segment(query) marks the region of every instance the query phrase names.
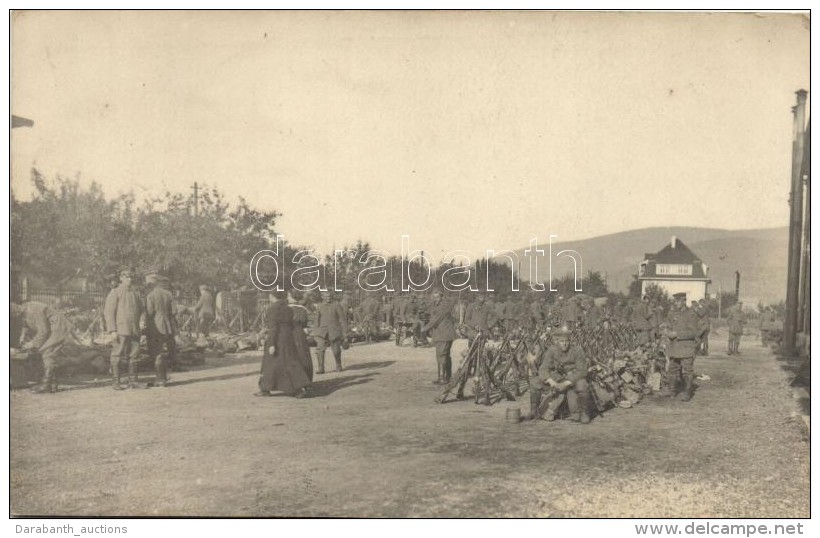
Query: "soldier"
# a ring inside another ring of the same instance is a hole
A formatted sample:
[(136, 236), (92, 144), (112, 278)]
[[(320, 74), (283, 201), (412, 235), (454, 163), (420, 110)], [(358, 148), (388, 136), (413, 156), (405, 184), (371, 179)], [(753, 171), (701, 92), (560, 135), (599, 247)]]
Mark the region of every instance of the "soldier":
[(515, 330), (519, 315), (519, 305), (514, 300), (512, 295), (508, 295), (507, 299), (503, 305), (503, 314), (505, 334), (510, 335)]
[(538, 418), (538, 410), (544, 391), (551, 389), (555, 397), (543, 418), (550, 421), (555, 419), (555, 414), (565, 394), (572, 420), (584, 424), (590, 423), (589, 408), (589, 388), (586, 378), (588, 370), (588, 361), (582, 349), (578, 346), (571, 346), (570, 341), (571, 330), (566, 325), (553, 332), (555, 343), (547, 351), (537, 371), (537, 375), (530, 378), (531, 405), (530, 419)]
[(366, 343), (370, 343), (373, 336), (378, 331), (378, 319), (380, 308), (379, 301), (371, 294), (369, 293), (361, 305), (361, 314), (362, 326), (365, 336)]
[(582, 312), (577, 301), (574, 297), (569, 299), (563, 307), (561, 313), (562, 322), (567, 326), (570, 331), (574, 329), (581, 317)]
[(729, 332), (728, 349), (728, 355), (739, 354), (739, 344), (743, 331), (743, 327), (745, 323), (745, 319), (742, 310), (743, 302), (737, 302), (736, 306), (729, 310), (727, 317), (727, 323)]
[(149, 355), (154, 362), (156, 378), (155, 386), (166, 387), (168, 382), (167, 370), (175, 363), (176, 347), (175, 337), (176, 329), (176, 322), (173, 312), (173, 296), (168, 289), (169, 281), (167, 277), (157, 276), (155, 285), (146, 298), (146, 331)]
[(345, 314), (345, 318), (349, 323), (354, 317), (352, 313), (354, 309), (353, 308), (352, 300), (350, 296), (349, 292), (343, 292), (342, 298), (339, 303), (343, 310)]
[(644, 295), (641, 302), (636, 305), (631, 314), (631, 325), (636, 332), (638, 340), (637, 343), (639, 345), (654, 342), (653, 326), (651, 320), (653, 316), (650, 306), (649, 295)]
[(479, 330), (484, 333), (485, 338), (490, 338), (491, 334), (491, 328), (495, 321), (495, 316), (493, 310), (486, 304), (486, 298), (484, 294), (478, 294), (474, 302), (468, 305), (465, 315), (465, 324), (468, 328), (468, 349), (472, 344)]
[(537, 330), (543, 326), (545, 322), (546, 306), (546, 296), (540, 296), (531, 303), (529, 308), (530, 312), (530, 318), (536, 330)]
[(420, 343), (421, 339), (421, 325), (419, 317), (420, 311), (419, 301), (416, 295), (411, 295), (410, 298), (405, 300), (402, 305), (401, 317), (405, 325), (410, 326), (413, 338), (413, 347), (417, 347)]
[[(72, 329), (71, 324), (66, 317), (49, 306), (38, 302), (26, 302), (21, 305), (13, 303), (9, 304), (13, 322), (18, 323), (22, 326), (19, 343), (23, 350), (35, 350), (39, 352), (43, 360), (44, 374), (41, 384), (32, 388), (31, 392), (38, 394), (57, 392), (58, 388), (56, 373), (57, 359), (64, 344), (70, 341)], [(26, 337), (33, 332), (29, 341)]]
[(342, 371), (342, 342), (348, 340), (348, 327), (347, 320), (342, 307), (338, 302), (333, 302), (330, 292), (324, 291), (322, 295), (322, 302), (317, 307), (317, 313), (316, 326), (313, 333), (317, 343), (316, 351), (317, 363), (317, 374), (325, 374), (324, 364), (326, 347), (330, 345), (336, 364), (336, 372)]
[(438, 377), (434, 384), (449, 384), (452, 374), (452, 361), (450, 353), (455, 334), (455, 328), (453, 314), (454, 300), (443, 301), (441, 292), (437, 290), (433, 292), (433, 304), (430, 321), (424, 326), (423, 330), (432, 331), (431, 337), (436, 349), (436, 357), (438, 368)]
[(681, 401), (689, 401), (693, 395), (695, 346), (696, 339), (701, 331), (697, 315), (690, 309), (686, 307), (686, 293), (678, 293), (673, 295), (675, 302), (675, 308), (670, 314), (669, 322), (672, 328), (664, 335), (671, 340), (666, 350), (669, 361), (667, 375), (667, 383), (660, 395), (669, 397), (674, 396), (677, 392), (678, 381), (682, 378), (685, 387), (681, 395)]
[(705, 327), (705, 330), (702, 335), (701, 342), (701, 351), (704, 356), (709, 356), (709, 336), (711, 332), (712, 312), (704, 299), (700, 299), (699, 304), (700, 308), (703, 313), (703, 319)]
[(208, 337), (211, 326), (215, 318), (216, 307), (214, 297), (210, 289), (207, 285), (199, 285), (200, 297), (194, 308), (194, 312), (197, 317), (197, 323), (198, 331), (203, 337)]
[(146, 387), (138, 382), (136, 369), (138, 364), (141, 327), (145, 310), (142, 300), (137, 289), (132, 286), (133, 272), (129, 269), (123, 269), (120, 273), (120, 285), (109, 292), (104, 307), (104, 315), (106, 327), (110, 334), (116, 335), (116, 340), (113, 345), (110, 358), (113, 390), (120, 390), (124, 388), (120, 383), (120, 361), (128, 356), (128, 388), (142, 388)]

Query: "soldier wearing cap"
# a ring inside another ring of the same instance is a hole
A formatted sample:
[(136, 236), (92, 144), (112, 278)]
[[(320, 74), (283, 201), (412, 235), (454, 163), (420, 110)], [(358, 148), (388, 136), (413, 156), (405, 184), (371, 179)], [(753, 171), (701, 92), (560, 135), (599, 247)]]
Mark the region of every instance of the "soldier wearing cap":
[[(57, 391), (57, 379), (56, 375), (57, 359), (65, 343), (70, 342), (72, 328), (71, 324), (65, 316), (46, 304), (33, 302), (26, 302), (21, 305), (14, 303), (10, 304), (11, 321), (22, 326), (20, 333), (20, 343), (23, 350), (36, 350), (41, 354), (44, 370), (44, 374), (41, 384), (31, 389), (33, 393), (52, 393)], [(31, 335), (31, 339), (27, 340), (27, 335)]]
[(467, 326), (468, 346), (471, 346), (473, 341), (477, 334), (477, 330), (483, 332), (486, 339), (491, 337), (491, 328), (495, 323), (495, 314), (493, 310), (486, 302), (486, 298), (484, 294), (478, 294), (473, 302), (468, 305), (465, 315), (465, 325)]
[(653, 314), (649, 304), (650, 300), (649, 295), (644, 295), (641, 302), (637, 304), (631, 313), (631, 324), (637, 335), (637, 345), (649, 343), (654, 340), (651, 317), (652, 318)]
[(380, 311), (380, 304), (377, 298), (371, 293), (369, 293), (360, 306), (361, 312), (360, 318), (365, 337), (365, 342), (370, 343), (373, 337), (378, 332), (378, 319)]
[(128, 388), (143, 388), (144, 386), (137, 382), (137, 370), (141, 329), (145, 309), (138, 290), (132, 285), (133, 271), (127, 268), (120, 271), (120, 285), (110, 291), (106, 299), (104, 309), (104, 317), (107, 330), (116, 337), (110, 356), (112, 380), (112, 386), (116, 391), (124, 388), (120, 383), (120, 361), (128, 357)]
[(450, 354), (453, 341), (455, 337), (455, 321), (453, 315), (456, 299), (443, 300), (443, 293), (437, 290), (433, 292), (433, 302), (430, 320), (423, 326), (422, 331), (431, 331), (431, 339), (435, 346), (438, 369), (438, 377), (434, 384), (449, 384), (452, 374), (452, 359)]
[(671, 328), (665, 335), (670, 341), (666, 353), (669, 360), (666, 384), (661, 394), (663, 396), (674, 396), (677, 392), (678, 383), (682, 379), (684, 387), (681, 397), (682, 402), (691, 400), (694, 387), (694, 364), (696, 340), (701, 331), (697, 315), (686, 306), (686, 293), (677, 293), (673, 295), (675, 302), (674, 310), (670, 312), (669, 321)]
[(216, 306), (213, 294), (208, 285), (199, 285), (200, 296), (198, 301), (194, 307), (194, 311), (197, 317), (198, 332), (202, 334), (204, 337), (208, 337), (212, 323), (215, 319)]
[(154, 363), (156, 377), (155, 386), (163, 387), (167, 386), (168, 380), (167, 374), (169, 367), (174, 364), (176, 356), (176, 344), (175, 340), (176, 326), (176, 320), (173, 309), (173, 295), (168, 289), (170, 280), (166, 277), (157, 275), (154, 279), (155, 284), (153, 289), (148, 294), (146, 298), (146, 332), (149, 355)]
[(729, 310), (727, 317), (727, 323), (729, 332), (728, 349), (728, 355), (739, 354), (739, 345), (742, 334), (745, 321), (744, 315), (742, 311), (743, 303), (738, 301), (735, 306)]
[(563, 400), (559, 397), (566, 394), (571, 420), (585, 424), (590, 423), (589, 408), (589, 388), (586, 378), (588, 370), (588, 362), (584, 351), (578, 346), (572, 346), (570, 342), (571, 329), (565, 325), (553, 332), (555, 343), (546, 352), (538, 369), (537, 375), (530, 378), (531, 406), (530, 419), (538, 418), (538, 410), (544, 391), (551, 389), (556, 398), (551, 404), (544, 417), (547, 420), (554, 420), (558, 405)]
[(342, 343), (348, 339), (348, 325), (346, 316), (341, 305), (333, 300), (330, 291), (322, 291), (322, 302), (316, 308), (316, 325), (313, 331), (317, 344), (315, 353), (317, 360), (317, 374), (325, 374), (325, 349), (330, 346), (335, 360), (337, 373), (342, 371)]

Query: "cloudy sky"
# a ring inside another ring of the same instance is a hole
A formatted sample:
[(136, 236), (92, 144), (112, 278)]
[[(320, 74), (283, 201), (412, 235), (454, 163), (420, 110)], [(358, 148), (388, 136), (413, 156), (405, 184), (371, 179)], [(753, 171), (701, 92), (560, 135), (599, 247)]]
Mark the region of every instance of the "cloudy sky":
[(396, 12), (252, 12), (26, 12), (16, 15), (12, 28), (12, 111), (35, 121), (34, 128), (13, 130), (12, 186), (16, 197), (30, 197), (29, 168), (100, 182), (111, 196), (132, 189), (138, 197), (169, 190), (188, 191), (195, 180), (283, 213), (279, 228), (289, 241), (311, 245), (323, 252), (361, 238), (384, 250), (399, 253), (403, 233), (411, 236), (411, 246), (437, 256), (455, 248), (471, 252), (525, 246), (531, 237), (578, 239), (642, 227), (674, 225), (739, 229), (787, 225), (794, 91), (809, 87), (809, 24), (803, 16), (783, 14), (664, 14)]

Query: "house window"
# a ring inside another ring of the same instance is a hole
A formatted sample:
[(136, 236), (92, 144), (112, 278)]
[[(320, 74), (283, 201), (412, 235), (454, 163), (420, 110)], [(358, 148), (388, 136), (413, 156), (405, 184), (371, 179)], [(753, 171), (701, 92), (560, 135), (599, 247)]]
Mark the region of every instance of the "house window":
[(657, 264), (657, 275), (667, 275), (690, 276), (692, 275), (692, 264)]

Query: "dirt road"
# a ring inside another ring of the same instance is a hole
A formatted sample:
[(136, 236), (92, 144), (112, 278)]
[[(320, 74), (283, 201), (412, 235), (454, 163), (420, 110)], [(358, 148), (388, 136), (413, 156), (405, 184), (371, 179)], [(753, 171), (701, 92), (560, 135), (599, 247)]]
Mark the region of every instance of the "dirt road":
[[(317, 376), (312, 398), (298, 400), (288, 397), (254, 398), (259, 359), (256, 354), (209, 360), (206, 368), (175, 374), (169, 388), (114, 392), (102, 384), (82, 382), (51, 396), (13, 390), (11, 397), (11, 511), (17, 515), (184, 516), (280, 516), (467, 517), (472, 516), (805, 517), (809, 515), (809, 441), (787, 386), (787, 376), (768, 350), (744, 340), (739, 357), (725, 357), (725, 340), (713, 339), (714, 356), (696, 360), (696, 372), (708, 375), (690, 403), (649, 397), (632, 409), (610, 411), (586, 427), (566, 422), (505, 423), (506, 404), (478, 406), (469, 401), (435, 405), (433, 349), (396, 348), (392, 343), (354, 346), (345, 356), (346, 371)], [(526, 395), (518, 404), (527, 411)]]

